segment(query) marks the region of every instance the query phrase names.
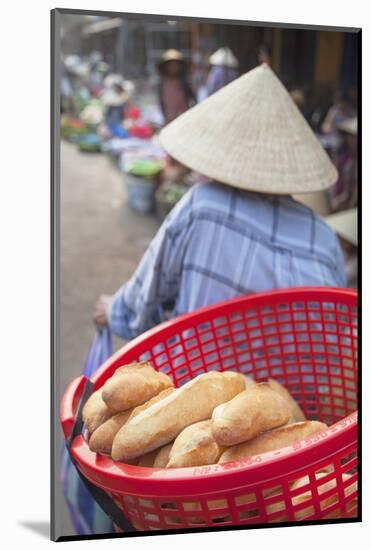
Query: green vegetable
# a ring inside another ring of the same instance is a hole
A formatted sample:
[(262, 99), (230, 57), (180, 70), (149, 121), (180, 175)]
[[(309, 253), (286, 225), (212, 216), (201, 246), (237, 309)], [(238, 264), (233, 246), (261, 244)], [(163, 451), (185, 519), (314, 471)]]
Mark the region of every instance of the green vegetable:
[(152, 160), (147, 160), (143, 159), (143, 160), (137, 159), (139, 160), (132, 161), (129, 165), (126, 170), (129, 174), (142, 177), (153, 177), (157, 175), (161, 172), (163, 168), (163, 164), (161, 162)]

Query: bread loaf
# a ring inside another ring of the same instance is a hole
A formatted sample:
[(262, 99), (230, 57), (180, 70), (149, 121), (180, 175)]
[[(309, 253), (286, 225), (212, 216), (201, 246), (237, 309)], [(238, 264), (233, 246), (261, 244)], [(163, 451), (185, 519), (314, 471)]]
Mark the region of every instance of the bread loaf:
[(211, 420), (206, 420), (198, 422), (187, 427), (178, 435), (174, 442), (169, 455), (168, 468), (183, 467), (191, 467), (212, 464), (216, 464), (224, 449), (217, 444), (212, 434), (211, 427)]
[(101, 388), (91, 394), (91, 395), (84, 405), (82, 413), (82, 417), (89, 434), (92, 434), (98, 427), (116, 413), (108, 407), (102, 398), (102, 388)]
[(299, 405), (296, 401), (282, 384), (273, 379), (269, 379), (268, 384), (272, 389), (276, 391), (285, 399), (286, 399), (290, 406), (291, 410), (291, 416), (288, 422), (291, 423), (301, 422), (307, 420), (302, 410)]
[(285, 424), (289, 420), (291, 413), (291, 407), (286, 400), (279, 393), (275, 391), (266, 383), (260, 383), (251, 386), (228, 402), (216, 407), (212, 416), (212, 430), (215, 439), (220, 446), (231, 446), (251, 439), (260, 433)]
[(116, 434), (119, 430), (127, 421), (133, 409), (129, 409), (129, 410), (116, 414), (107, 420), (96, 429), (89, 439), (89, 448), (94, 452), (104, 454), (111, 454), (113, 440)]
[(138, 460), (138, 465), (141, 466), (151, 467), (158, 468), (165, 468), (169, 460), (169, 454), (172, 447), (173, 443), (164, 446), (159, 449), (155, 449), (155, 450), (145, 454), (141, 456)]
[(201, 375), (179, 388), (163, 399), (144, 410), (129, 420), (119, 431), (114, 440), (112, 450), (112, 456), (114, 460), (123, 460), (135, 458), (169, 443), (186, 427), (196, 422), (210, 418), (212, 412), (216, 406), (231, 399), (245, 388), (245, 381), (243, 375), (232, 372), (209, 372)]
[(131, 419), (138, 415), (156, 403), (160, 401), (172, 393), (177, 390), (173, 387), (165, 389), (158, 394), (147, 401), (143, 404), (131, 409), (130, 418)]
[(172, 380), (166, 374), (159, 372), (152, 368), (150, 364), (146, 363), (134, 363), (117, 369), (114, 376), (107, 380), (103, 387), (102, 398), (108, 407), (116, 412), (120, 412), (135, 407), (144, 403), (165, 389), (173, 386)]
[(169, 456), (173, 443), (170, 443), (166, 445), (155, 451), (157, 452), (157, 453), (154, 460), (153, 467), (158, 468), (165, 468), (167, 465), (169, 460)]
[(312, 435), (326, 429), (327, 425), (321, 422), (315, 421), (306, 421), (294, 424), (289, 424), (273, 430), (262, 433), (250, 440), (229, 448), (222, 454), (219, 460), (220, 464), (231, 461), (239, 460), (248, 457), (283, 448)]
[(156, 450), (145, 454), (140, 457), (137, 463), (138, 466), (147, 467), (153, 467), (154, 461), (157, 454), (157, 450)]

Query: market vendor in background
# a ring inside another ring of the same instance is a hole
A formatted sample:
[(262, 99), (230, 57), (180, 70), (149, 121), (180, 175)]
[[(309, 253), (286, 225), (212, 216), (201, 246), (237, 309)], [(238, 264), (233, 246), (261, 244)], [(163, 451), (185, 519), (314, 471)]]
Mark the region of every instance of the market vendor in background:
[(126, 91), (123, 78), (117, 75), (118, 78), (107, 81), (108, 76), (105, 80), (105, 88), (101, 98), (102, 102), (105, 107), (105, 120), (106, 124), (121, 124), (124, 117), (124, 108), (129, 105), (129, 101), (130, 97), (128, 92)]
[(338, 136), (339, 131), (338, 130), (339, 124), (345, 120), (354, 116), (355, 112), (347, 97), (346, 93), (341, 91), (337, 91), (334, 98), (334, 103), (329, 109), (322, 124), (322, 132), (327, 135)]
[(90, 70), (90, 74), (89, 83), (91, 95), (94, 97), (99, 97), (103, 93), (104, 89), (104, 80), (109, 72), (109, 66), (103, 59), (103, 55), (100, 51), (95, 51), (91, 53), (89, 58)]
[(239, 75), (238, 66), (239, 68), (239, 63), (231, 50), (227, 46), (219, 49), (209, 57), (209, 61), (211, 68), (207, 78), (206, 84), (207, 94), (209, 96), (236, 79)]
[(187, 65), (182, 53), (174, 49), (170, 49), (164, 53), (158, 66), (160, 80), (158, 90), (159, 103), (164, 117), (165, 123), (169, 123), (185, 111), (196, 102), (195, 96), (187, 77)]
[(147, 250), (133, 276), (111, 297), (102, 295), (95, 305), (94, 320), (99, 324), (108, 324), (114, 333), (125, 339), (131, 339), (166, 319), (165, 311), (172, 302), (171, 317), (193, 311), (198, 308), (237, 296), (273, 289), (301, 286), (345, 286), (344, 259), (335, 233), (315, 212), (292, 198), (292, 194), (313, 192), (328, 188), (336, 181), (337, 172), (287, 91), (268, 66), (264, 65), (254, 69), (185, 113), (161, 131), (160, 142), (170, 155), (189, 168), (209, 178), (209, 182), (195, 185), (185, 194), (166, 218)]
[(73, 113), (73, 89), (71, 79), (66, 66), (64, 62), (62, 62), (61, 65), (60, 91), (61, 105), (61, 113)]
[(333, 159), (338, 170), (339, 176), (335, 185), (329, 189), (328, 194), (330, 211), (334, 212), (355, 207), (358, 201), (358, 185), (357, 181), (358, 173), (358, 165), (357, 161), (358, 157), (357, 119), (357, 117), (341, 121), (337, 126), (337, 130), (339, 134), (340, 142), (339, 147)]

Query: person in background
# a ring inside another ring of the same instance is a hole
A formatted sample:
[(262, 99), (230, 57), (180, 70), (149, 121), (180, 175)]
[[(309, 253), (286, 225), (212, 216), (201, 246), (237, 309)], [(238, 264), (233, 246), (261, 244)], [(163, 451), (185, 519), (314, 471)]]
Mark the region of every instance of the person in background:
[(90, 91), (93, 97), (99, 97), (103, 93), (104, 89), (104, 77), (108, 74), (109, 70), (108, 64), (104, 62), (101, 57), (96, 56), (91, 58), (90, 81)]
[(211, 66), (206, 83), (207, 96), (211, 95), (231, 82), (239, 76), (239, 70), (238, 72), (239, 63), (231, 50), (227, 47), (223, 47), (214, 52), (209, 58), (209, 63)]
[(273, 289), (301, 286), (345, 286), (344, 261), (337, 237), (330, 227), (314, 211), (293, 199), (292, 194), (319, 191), (333, 184), (337, 177), (336, 169), (292, 101), (290, 95), (269, 67), (264, 64), (247, 73), (166, 126), (160, 133), (160, 142), (168, 154), (189, 168), (209, 178), (210, 182), (193, 185), (168, 215), (144, 255), (132, 277), (113, 296), (101, 295), (95, 306), (93, 316), (96, 323), (109, 326), (114, 333), (124, 339), (132, 339), (167, 318), (166, 304), (172, 303), (171, 318), (235, 296)]
[(341, 91), (339, 91), (335, 94), (334, 103), (328, 111), (322, 124), (322, 128), (321, 129), (324, 134), (338, 136), (338, 127), (340, 123), (347, 119), (355, 115), (353, 107), (350, 104), (345, 93)]
[(187, 66), (183, 54), (176, 50), (172, 49), (166, 51), (163, 55), (158, 65), (158, 69), (160, 77), (158, 92), (159, 103), (164, 117), (165, 123), (169, 123), (192, 106), (197, 101), (187, 77)]
[(129, 99), (129, 95), (124, 88), (122, 84), (115, 82), (109, 88), (104, 91), (101, 99), (105, 107), (105, 121), (107, 125), (114, 124), (121, 124), (124, 117), (124, 111), (125, 107), (128, 103)]
[(60, 86), (61, 106), (61, 113), (73, 113), (73, 89), (70, 77), (67, 69), (64, 63), (62, 63), (61, 72)]
[(269, 66), (271, 66), (271, 50), (269, 46), (265, 44), (263, 44), (259, 46), (258, 51), (257, 58), (258, 56), (258, 62), (261, 66), (261, 64), (265, 64)]
[(326, 221), (338, 235), (345, 260), (345, 268), (347, 279), (347, 286), (351, 288), (357, 288), (358, 284), (358, 260), (357, 249), (358, 245), (357, 230), (357, 223), (358, 211), (356, 207), (348, 210), (329, 215), (325, 219)]
[(341, 140), (341, 144), (337, 152), (335, 159), (335, 163), (339, 173), (339, 177), (335, 185), (329, 189), (329, 194), (330, 210), (333, 212), (357, 206), (358, 192), (358, 185), (357, 183), (358, 169), (357, 159), (358, 155), (357, 118), (353, 118), (345, 120), (339, 123), (337, 127)]

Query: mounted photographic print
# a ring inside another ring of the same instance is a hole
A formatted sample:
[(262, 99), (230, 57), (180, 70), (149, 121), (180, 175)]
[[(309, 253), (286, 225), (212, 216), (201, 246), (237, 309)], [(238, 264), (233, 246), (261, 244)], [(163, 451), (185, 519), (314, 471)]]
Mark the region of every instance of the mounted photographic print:
[(360, 521), (358, 398), (358, 198), (360, 145), (358, 137), (361, 29), (58, 9), (52, 11), (52, 168), (53, 243), (52, 460), (52, 536), (54, 540), (172, 534), (201, 531)]

